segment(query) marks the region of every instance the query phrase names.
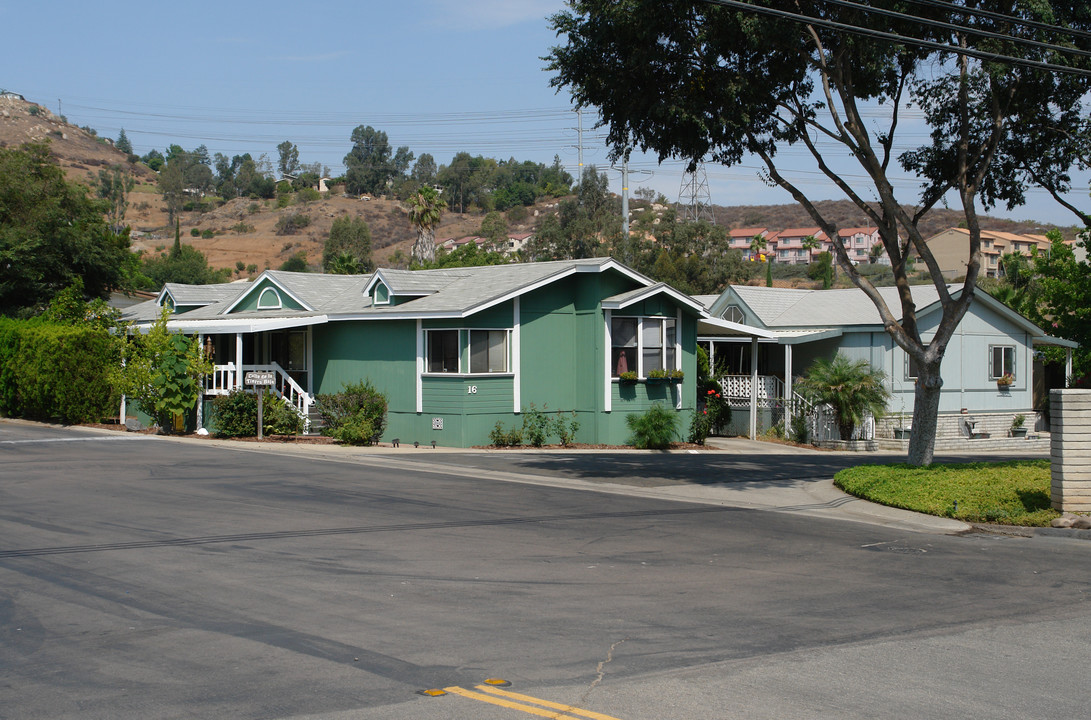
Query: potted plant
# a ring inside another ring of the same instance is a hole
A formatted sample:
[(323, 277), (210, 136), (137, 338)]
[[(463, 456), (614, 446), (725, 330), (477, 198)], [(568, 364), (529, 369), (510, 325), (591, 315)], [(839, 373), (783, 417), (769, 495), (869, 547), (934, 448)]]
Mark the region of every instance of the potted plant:
[(898, 423), (893, 429), (893, 435), (895, 439), (902, 440), (908, 440), (911, 436), (911, 428), (906, 426), (904, 415), (904, 398), (900, 402), (900, 409), (898, 415)]
[(647, 384), (660, 384), (668, 382), (668, 375), (666, 370), (660, 369), (653, 369), (648, 372), (647, 379)]
[(667, 371), (667, 375), (668, 381), (672, 384), (680, 384), (684, 377), (684, 372), (680, 369), (673, 369)]
[(1028, 429), (1024, 425), (1026, 418), (1025, 414), (1016, 414), (1012, 420), (1010, 431), (1012, 437), (1026, 437)]
[(638, 377), (636, 371), (626, 371), (619, 374), (619, 383), (623, 385), (630, 385), (638, 383)]
[(1009, 389), (1014, 382), (1014, 377), (1012, 373), (1006, 373), (996, 379), (998, 389), (1003, 390)]

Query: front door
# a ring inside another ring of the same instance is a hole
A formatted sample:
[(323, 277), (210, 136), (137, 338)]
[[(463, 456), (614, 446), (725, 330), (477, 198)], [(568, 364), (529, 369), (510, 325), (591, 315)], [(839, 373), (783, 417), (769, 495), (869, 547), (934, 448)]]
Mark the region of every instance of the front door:
[(278, 364), (288, 373), (291, 378), (303, 388), (307, 389), (307, 330), (291, 330), (289, 331), (276, 331), (268, 334), (269, 342), (269, 360)]

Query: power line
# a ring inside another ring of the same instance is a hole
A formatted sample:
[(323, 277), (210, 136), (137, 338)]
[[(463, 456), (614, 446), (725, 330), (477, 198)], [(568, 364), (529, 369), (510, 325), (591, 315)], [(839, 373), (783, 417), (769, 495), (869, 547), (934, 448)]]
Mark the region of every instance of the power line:
[[(974, 35), (985, 38), (1016, 43), (1047, 50), (1063, 53), (1073, 54), (1085, 57), (1091, 57), (1091, 51), (1056, 45), (1028, 38), (1023, 38), (1016, 36), (973, 27), (929, 19), (914, 15), (872, 6), (849, 0), (820, 0), (826, 4), (858, 10), (865, 11), (869, 14), (916, 22), (924, 26)], [(1015, 21), (1015, 18), (1005, 18), (1009, 21)]]
[(933, 7), (964, 15), (979, 17), (1005, 22), (1010, 22), (1031, 28), (1051, 32), (1060, 32), (1087, 39), (1091, 39), (1091, 32), (1078, 29), (1050, 24), (1034, 20), (1015, 17), (996, 12), (955, 5), (951, 1), (937, 0), (902, 0), (910, 3), (923, 6)]
[(837, 21), (827, 20), (803, 14), (754, 5), (738, 0), (699, 0), (703, 3), (736, 9), (783, 19), (805, 25), (810, 25), (844, 32), (873, 39), (886, 40), (908, 46), (914, 46), (971, 57), (982, 60), (1087, 77), (1091, 77), (1091, 69), (1073, 67), (1015, 57), (915, 38), (895, 33), (875, 30)]

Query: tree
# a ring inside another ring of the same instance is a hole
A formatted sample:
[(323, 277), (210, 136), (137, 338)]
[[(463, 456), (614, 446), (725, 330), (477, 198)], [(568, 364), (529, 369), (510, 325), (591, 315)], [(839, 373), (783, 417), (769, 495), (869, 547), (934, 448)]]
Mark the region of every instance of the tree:
[(282, 176), (294, 176), (300, 171), (299, 154), (298, 148), (294, 144), (287, 140), (277, 145), (278, 157), (278, 170)]
[(0, 313), (13, 314), (42, 307), (59, 291), (80, 278), (87, 296), (104, 299), (112, 289), (126, 289), (132, 285), (133, 265), (127, 232), (114, 233), (105, 221), (106, 202), (88, 197), (87, 187), (67, 182), (63, 171), (52, 158), (47, 144), (30, 144), (17, 148), (0, 148)]
[(184, 161), (180, 160), (175, 160), (167, 163), (160, 172), (157, 181), (159, 188), (167, 207), (169, 224), (174, 225), (179, 218), (184, 202), (185, 181), (182, 168)]
[(202, 395), (201, 376), (212, 372), (212, 363), (205, 355), (197, 336), (187, 337), (167, 330), (170, 308), (163, 308), (162, 313), (146, 335), (139, 333), (122, 333), (122, 356), (124, 364), (117, 369), (114, 381), (119, 391), (135, 401), (142, 412), (150, 416), (167, 434), (172, 431), (175, 418), (193, 409)]
[(116, 149), (128, 155), (132, 155), (133, 151), (131, 142), (125, 132), (124, 128), (121, 128), (115, 144)]
[(435, 229), (440, 222), (445, 204), (436, 191), (429, 186), (425, 186), (409, 199), (409, 220), (417, 232), (417, 239), (412, 249), (412, 262), (422, 264), (430, 263), (435, 261)]
[[(1050, 329), (1052, 333), (1080, 344), (1073, 357), (1075, 376), (1084, 380), (1091, 375), (1091, 266), (1085, 261), (1077, 261), (1071, 248), (1064, 243), (1059, 232), (1052, 231), (1046, 235), (1053, 241), (1049, 253), (1039, 253), (1034, 261), (1033, 301), (1023, 305), (1029, 316), (1043, 327)], [(1080, 239), (1079, 243), (1086, 249), (1089, 244), (1088, 239)]]
[(759, 234), (752, 237), (749, 245), (751, 254), (751, 259), (754, 260), (760, 258), (764, 263), (764, 258), (763, 254), (767, 246), (767, 240), (763, 235)]
[(886, 375), (883, 371), (873, 369), (867, 360), (862, 359), (853, 361), (839, 351), (832, 361), (821, 358), (815, 361), (797, 384), (798, 391), (813, 402), (829, 404), (834, 410), (841, 440), (849, 440), (855, 427), (860, 424), (869, 413), (877, 417), (884, 411), (890, 396), (884, 385)]
[(417, 159), (412, 168), (410, 178), (419, 185), (429, 185), (435, 182), (437, 171), (437, 167), (434, 159), (432, 155), (427, 153), (422, 153)]
[(166, 162), (161, 152), (155, 149), (151, 149), (148, 153), (141, 157), (141, 161), (145, 163), (151, 170), (158, 172)]
[[(373, 269), (371, 254), (372, 246), (370, 227), (361, 217), (351, 217), (346, 215), (337, 218), (333, 221), (329, 235), (324, 244), (322, 263), (323, 270), (328, 273), (339, 274), (357, 274), (369, 272)], [(353, 263), (347, 263), (344, 258), (350, 258)]]
[(507, 222), (499, 211), (490, 211), (483, 219), (480, 227), (479, 234), (487, 240), (487, 248), (495, 250), (499, 250), (507, 243), (509, 230)]
[(98, 175), (98, 196), (108, 203), (107, 218), (112, 231), (116, 234), (121, 233), (125, 226), (125, 217), (128, 206), (128, 194), (135, 185), (135, 178), (118, 164), (108, 170), (100, 169)]
[[(987, 209), (1001, 201), (1018, 204), (1030, 173), (1014, 173), (1046, 145), (1039, 137), (1058, 138), (1068, 119), (1086, 116), (1084, 100), (1091, 86), (1088, 57), (1065, 53), (1065, 47), (1090, 48), (1091, 17), (1083, 0), (1059, 0), (1014, 4), (1005, 0), (919, 4), (877, 0), (865, 6), (809, 0), (770, 0), (737, 8), (690, 0), (572, 0), (569, 10), (552, 17), (553, 28), (567, 41), (548, 55), (554, 86), (570, 88), (576, 105), (597, 108), (616, 155), (638, 148), (696, 163), (706, 158), (732, 166), (753, 154), (763, 164), (765, 180), (789, 192), (832, 242), (838, 265), (873, 302), (888, 333), (916, 362), (918, 370), (909, 463), (928, 464), (933, 455), (941, 385), (940, 365), (948, 343), (973, 299), (982, 254), (978, 207)], [(854, 268), (833, 223), (801, 188), (782, 173), (777, 153), (790, 145), (810, 153), (817, 168), (877, 227), (898, 288), (898, 307), (889, 308), (873, 285)], [(956, 300), (920, 231), (918, 221), (950, 192), (957, 193), (970, 235), (967, 275)], [(939, 294), (941, 316), (929, 342), (922, 339), (909, 282), (908, 261), (911, 252), (921, 257)], [(912, 151), (898, 153), (903, 108), (910, 102), (922, 109), (931, 140)], [(917, 203), (903, 203), (894, 192), (892, 161), (923, 178), (923, 190)], [(1053, 178), (1061, 179), (1078, 155), (1063, 152), (1050, 154)], [(834, 152), (852, 160), (855, 176), (826, 161)], [(866, 106), (877, 105), (886, 113), (882, 128)]]
[(470, 267), (507, 264), (511, 261), (509, 257), (496, 251), (479, 248), (475, 242), (471, 241), (452, 251), (438, 253), (434, 261), (422, 263), (415, 262), (411, 263), (410, 269), (437, 269), (459, 267)]
[(346, 167), (346, 191), (351, 194), (381, 194), (385, 192), (387, 181), (393, 178), (394, 172), (391, 147), (386, 133), (367, 126), (360, 125), (354, 129), (351, 136), (353, 147), (343, 160)]

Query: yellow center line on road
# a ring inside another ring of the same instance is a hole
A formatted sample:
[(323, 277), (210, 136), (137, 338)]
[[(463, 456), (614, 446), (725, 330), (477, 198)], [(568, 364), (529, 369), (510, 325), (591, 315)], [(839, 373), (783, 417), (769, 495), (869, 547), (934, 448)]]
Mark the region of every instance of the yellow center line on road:
[[(557, 719), (565, 718), (572, 720), (576, 717), (588, 718), (592, 720), (619, 720), (618, 718), (566, 705), (482, 685), (475, 688), (489, 694), (475, 692), (456, 686), (443, 688), (446, 692), (479, 701), (516, 710), (541, 717)], [(532, 703), (543, 707), (536, 707), (522, 703)]]
[(615, 717), (562, 704), (488, 686), (478, 685), (476, 689), (503, 697), (526, 702), (530, 702), (571, 714), (580, 716), (594, 720), (620, 720)]

